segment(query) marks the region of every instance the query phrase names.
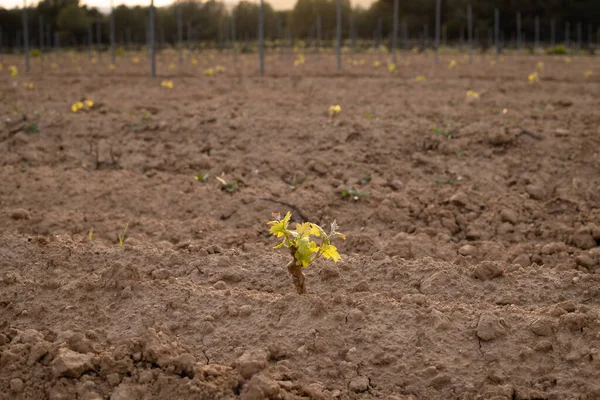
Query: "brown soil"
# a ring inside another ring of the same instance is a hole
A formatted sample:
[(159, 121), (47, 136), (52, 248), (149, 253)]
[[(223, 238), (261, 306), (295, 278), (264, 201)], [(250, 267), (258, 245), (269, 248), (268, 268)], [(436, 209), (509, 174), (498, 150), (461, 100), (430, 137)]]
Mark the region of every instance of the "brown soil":
[[(352, 66), (345, 55), (343, 76), (335, 72), (332, 55), (308, 56), (305, 65), (294, 68), (292, 58), (269, 55), (266, 78), (256, 78), (255, 56), (240, 56), (240, 71), (235, 73), (228, 56), (200, 57), (200, 64), (170, 71), (166, 68), (173, 56), (161, 60), (162, 77), (146, 78), (147, 66), (122, 59), (116, 71), (63, 56), (57, 69), (44, 73), (35, 59), (31, 74), (11, 79), (6, 68), (17, 59), (4, 59), (0, 86), (0, 399), (211, 399), (218, 398), (329, 399), (595, 399), (600, 398), (600, 73), (597, 60), (587, 58), (507, 57), (494, 66), (478, 54), (474, 64), (448, 69), (448, 54), (435, 71), (432, 58), (416, 54), (402, 60), (395, 74), (371, 66), (377, 55), (364, 55), (365, 65)], [(288, 251), (270, 249), (277, 241), (267, 234), (271, 213), (292, 210), (295, 221), (306, 219), (324, 225), (336, 219), (348, 241), (337, 243), (344, 260), (336, 264), (321, 260), (306, 271), (308, 294), (298, 295), (287, 274)], [(70, 105), (85, 97), (96, 102), (92, 110), (71, 113)], [(545, 62), (540, 84), (527, 83), (540, 58)], [(227, 70), (213, 78), (202, 76), (202, 69), (220, 63)], [(239, 182), (233, 194), (222, 190), (216, 176)], [(369, 194), (356, 201), (340, 196), (349, 187)], [(341, 116), (330, 120), (326, 114), (330, 105), (341, 104)], [(159, 86), (164, 78), (174, 81), (172, 90)], [(205, 184), (194, 179), (198, 173), (210, 174)], [(123, 248), (117, 239), (129, 222)], [(469, 89), (479, 92), (480, 99), (466, 99)], [(32, 91), (22, 87), (23, 82), (34, 82)]]

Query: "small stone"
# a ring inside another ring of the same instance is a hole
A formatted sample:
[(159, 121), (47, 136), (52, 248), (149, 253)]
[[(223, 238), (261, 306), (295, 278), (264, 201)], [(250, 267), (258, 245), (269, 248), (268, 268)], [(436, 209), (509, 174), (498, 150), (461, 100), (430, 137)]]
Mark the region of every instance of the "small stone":
[(361, 393), (367, 391), (369, 387), (369, 378), (365, 376), (358, 376), (351, 380), (349, 384), (349, 389), (354, 392), (357, 393)]
[(540, 186), (534, 184), (530, 184), (525, 187), (526, 194), (527, 192), (531, 198), (535, 200), (540, 200), (544, 198), (545, 194), (544, 189)]
[(14, 394), (18, 394), (22, 392), (24, 387), (24, 382), (19, 378), (15, 378), (10, 380), (10, 389)]
[(503, 209), (500, 214), (500, 215), (502, 222), (508, 222), (514, 225), (518, 223), (518, 217), (517, 213), (513, 210), (509, 209)]
[(459, 254), (463, 256), (469, 256), (474, 255), (476, 251), (476, 247), (472, 245), (468, 244), (465, 245), (460, 247), (458, 251)]
[(258, 349), (254, 349), (246, 352), (240, 357), (235, 361), (234, 366), (243, 377), (247, 379), (251, 378), (255, 374), (266, 368), (268, 364), (267, 361), (267, 354), (264, 350)]
[(140, 384), (146, 384), (151, 382), (154, 380), (154, 376), (151, 370), (143, 370), (139, 375), (139, 376), (138, 380)]
[(553, 336), (553, 325), (554, 325), (553, 321), (549, 318), (544, 317), (540, 317), (534, 321), (531, 325), (531, 329), (536, 335), (543, 336)]
[(132, 296), (132, 290), (131, 286), (126, 286), (121, 292), (121, 298), (125, 299), (133, 297)]
[(468, 197), (464, 192), (460, 191), (450, 197), (449, 202), (457, 206), (462, 207), (466, 206), (468, 203)]
[(50, 350), (50, 343), (42, 341), (33, 345), (31, 348), (27, 364), (31, 366), (37, 362), (45, 356)]
[(477, 335), (481, 340), (488, 341), (492, 340), (504, 335), (506, 333), (505, 329), (500, 322), (496, 316), (487, 312), (481, 314), (476, 330)]
[(185, 375), (189, 377), (194, 377), (194, 369), (196, 365), (196, 360), (193, 355), (187, 353), (183, 353), (177, 357), (173, 360), (173, 364), (175, 367), (175, 373), (181, 375)]
[(429, 386), (430, 386), (437, 390), (440, 390), (447, 386), (451, 384), (452, 380), (450, 375), (446, 374), (440, 374), (430, 380)]
[(552, 342), (548, 340), (540, 340), (542, 341), (538, 342), (534, 348), (535, 351), (542, 352), (546, 352), (552, 350), (553, 348)]
[(367, 281), (366, 280), (362, 280), (353, 287), (353, 291), (356, 292), (368, 292), (370, 291), (370, 287)]
[(93, 353), (85, 354), (81, 354), (67, 348), (61, 348), (52, 362), (52, 368), (53, 372), (56, 377), (64, 376), (74, 378), (78, 378), (85, 372), (93, 369), (92, 361), (94, 357)]
[(219, 290), (223, 290), (227, 288), (227, 286), (225, 282), (223, 281), (218, 281), (213, 285), (214, 289)]
[(255, 374), (246, 385), (240, 397), (241, 400), (266, 399), (274, 399), (279, 397), (281, 389), (279, 384), (275, 381), (262, 374)]
[(246, 317), (251, 315), (252, 311), (252, 307), (249, 305), (242, 305), (239, 310), (239, 315), (242, 317)]
[(550, 255), (564, 251), (566, 251), (566, 246), (564, 243), (560, 242), (552, 242), (554, 243), (549, 243), (543, 246), (541, 250), (542, 254)]
[(492, 279), (496, 277), (502, 276), (504, 273), (504, 269), (500, 265), (500, 263), (491, 261), (482, 261), (472, 269), (472, 274), (475, 278), (483, 280), (487, 280)]
[(153, 279), (158, 280), (162, 280), (166, 279), (170, 276), (170, 272), (168, 269), (164, 268), (160, 268), (153, 271), (152, 270), (152, 275)]
[(404, 185), (405, 184), (401, 181), (397, 179), (393, 179), (388, 182), (388, 184), (392, 190), (397, 191), (399, 191), (403, 189)]
[(581, 254), (575, 257), (575, 262), (579, 265), (588, 269), (592, 269), (596, 264), (596, 262), (589, 256), (585, 254)]
[(113, 373), (108, 375), (107, 376), (107, 382), (113, 387), (114, 387), (120, 384), (121, 380), (120, 375), (117, 373)]
[(15, 220), (28, 220), (32, 217), (29, 211), (25, 209), (21, 208), (13, 210), (10, 213), (10, 217)]
[(566, 328), (571, 331), (576, 331), (580, 330), (586, 325), (587, 319), (584, 314), (572, 312), (573, 313), (568, 313), (560, 317), (560, 324)]
[(385, 259), (386, 255), (381, 251), (376, 251), (372, 256), (372, 260), (376, 261), (380, 261)]
[(320, 272), (321, 279), (324, 281), (328, 281), (327, 280), (339, 277), (340, 275), (338, 268), (332, 265), (324, 265)]
[(526, 267), (530, 265), (531, 264), (531, 260), (528, 254), (522, 253), (515, 257), (515, 258), (513, 261), (514, 264), (517, 264), (523, 267)]
[(569, 241), (570, 244), (581, 249), (587, 250), (597, 246), (596, 242), (589, 229), (581, 228), (574, 234), (570, 236)]

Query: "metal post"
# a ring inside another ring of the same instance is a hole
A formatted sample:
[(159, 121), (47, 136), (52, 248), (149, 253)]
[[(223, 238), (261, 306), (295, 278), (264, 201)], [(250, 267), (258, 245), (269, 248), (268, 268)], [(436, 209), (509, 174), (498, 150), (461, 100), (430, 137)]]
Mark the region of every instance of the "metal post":
[(439, 54), (440, 36), (441, 14), (441, 0), (436, 0), (436, 10), (435, 33), (435, 64), (439, 64)]
[(556, 22), (553, 18), (551, 21), (551, 47), (553, 50), (555, 46), (556, 32), (556, 26), (555, 22)]
[(377, 34), (377, 38), (376, 42), (377, 42), (376, 48), (378, 49), (382, 42), (382, 40), (383, 32), (382, 34), (383, 29), (382, 24), (383, 24), (381, 16), (378, 20)]
[(60, 36), (58, 32), (54, 32), (54, 48), (56, 53), (58, 53), (60, 50)]
[(182, 65), (183, 61), (182, 47), (183, 37), (183, 33), (182, 12), (182, 6), (180, 3), (177, 7), (177, 24), (178, 44), (177, 42), (179, 57), (179, 64)]
[(28, 14), (26, 0), (24, 0), (23, 21), (24, 38), (25, 64), (25, 68), (26, 72), (29, 72), (30, 68), (29, 57), (29, 41)]
[(499, 43), (499, 11), (497, 8), (494, 10), (495, 20), (494, 35), (496, 51), (496, 58), (498, 61), (500, 52)]
[(279, 56), (280, 61), (283, 57), (284, 40), (283, 38), (281, 26), (281, 20), (280, 15), (278, 12), (276, 15), (276, 27), (277, 41)]
[(260, 75), (264, 77), (264, 1), (260, 0), (259, 17), (258, 35), (259, 49), (259, 61)]
[(342, 35), (342, 0), (337, 0), (337, 15), (336, 38), (336, 46), (337, 68), (339, 70), (341, 70), (341, 57)]
[(233, 7), (231, 13), (231, 26), (232, 44), (233, 60), (234, 68), (237, 67), (237, 58), (236, 37), (236, 28), (235, 11), (235, 7)]
[[(188, 21), (187, 26), (187, 44), (188, 50), (190, 50), (191, 52), (192, 46), (192, 25), (191, 21)], [(232, 20), (234, 15), (234, 10), (232, 8)]]
[(468, 46), (469, 60), (469, 64), (472, 64), (472, 54), (473, 34), (472, 7), (470, 3), (467, 7), (468, 32)]
[(567, 22), (565, 24), (565, 47), (568, 49), (570, 45), (570, 24), (571, 23)]
[(517, 12), (516, 22), (517, 36), (517, 49), (520, 53), (522, 46), (522, 36), (521, 17), (521, 13)]
[(44, 60), (44, 20), (43, 16), (39, 16), (38, 23), (39, 21), (39, 38), (40, 42), (39, 43), (40, 57), (42, 64)]
[[(592, 24), (590, 23), (588, 23), (588, 49), (590, 49), (592, 48), (593, 36), (593, 31)], [(0, 54), (1, 52), (1, 43), (0, 44)], [(0, 37), (1, 39), (1, 34), (0, 33)], [(0, 41), (1, 42), (1, 40)]]
[(98, 22), (96, 22), (96, 28), (97, 44), (97, 48), (98, 58), (100, 61), (101, 57), (101, 50), (102, 52), (101, 45), (101, 24), (98, 20)]
[(402, 23), (402, 36), (403, 48), (405, 52), (408, 51), (409, 46), (408, 45), (408, 29), (406, 20), (403, 20)]
[(155, 78), (156, 74), (156, 50), (155, 27), (155, 17), (154, 0), (151, 0), (149, 15), (149, 25), (148, 29), (150, 45), (151, 70), (151, 77)]
[(352, 13), (349, 16), (349, 29), (351, 37), (351, 45), (353, 53), (356, 52), (356, 40), (354, 28), (354, 17)]
[(111, 0), (111, 4), (110, 5), (111, 9), (110, 22), (109, 20), (110, 25), (109, 30), (110, 28), (110, 46), (111, 64), (116, 64), (115, 55), (115, 28), (114, 13), (114, 9), (113, 0)]
[(582, 24), (583, 23), (579, 22), (577, 24), (577, 52), (580, 53), (582, 48)]
[(539, 47), (540, 35), (540, 20), (539, 16), (536, 16), (535, 19), (535, 41), (534, 48), (536, 51)]
[(1, 24), (0, 26), (0, 61), (2, 61), (3, 45), (3, 32)]
[(132, 39), (131, 28), (128, 27), (126, 30), (126, 42), (127, 50), (130, 51), (132, 46)]
[(93, 41), (92, 28), (91, 23), (90, 26), (88, 28), (88, 41), (89, 55), (89, 59), (92, 59), (93, 55)]
[(423, 29), (424, 29), (423, 44), (424, 50), (427, 49), (428, 43), (428, 24), (424, 24)]
[(317, 52), (320, 59), (321, 47), (321, 16), (319, 15), (317, 15), (316, 28), (316, 42)]
[(393, 64), (397, 64), (397, 50), (398, 28), (398, 22), (399, 4), (399, 0), (394, 0), (393, 7), (393, 25), (392, 42)]

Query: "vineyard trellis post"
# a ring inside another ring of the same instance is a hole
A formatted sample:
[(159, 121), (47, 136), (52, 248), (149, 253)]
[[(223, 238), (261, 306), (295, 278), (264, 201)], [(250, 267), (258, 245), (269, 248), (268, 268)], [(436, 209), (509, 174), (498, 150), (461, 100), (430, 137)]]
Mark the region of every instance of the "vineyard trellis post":
[(473, 41), (473, 26), (472, 11), (472, 7), (470, 3), (467, 7), (468, 39), (468, 46), (469, 64), (472, 64), (473, 59), (472, 55)]
[(535, 18), (535, 35), (534, 50), (535, 50), (539, 49), (540, 45), (540, 18), (541, 17), (537, 16)]
[(500, 59), (499, 58), (500, 49), (499, 38), (499, 10), (496, 8), (494, 11), (494, 38), (495, 42), (496, 60)]
[(393, 63), (397, 65), (397, 51), (398, 29), (398, 22), (399, 4), (399, 0), (394, 0), (393, 7), (393, 22), (392, 45)]
[(111, 10), (110, 19), (109, 21), (110, 49), (111, 64), (116, 64), (115, 43), (115, 24), (114, 7), (113, 0), (111, 0), (110, 6)]
[(341, 70), (341, 63), (342, 29), (342, 0), (337, 0), (337, 9), (336, 16), (337, 14), (336, 37), (336, 48), (337, 70)]
[(102, 47), (101, 49), (102, 44), (101, 39), (101, 25), (100, 21), (97, 21), (96, 24), (96, 29), (97, 43), (97, 47), (98, 59), (101, 60), (101, 55)]
[(39, 16), (38, 20), (39, 28), (39, 41), (40, 59), (43, 64), (44, 60), (44, 20), (43, 16)]
[(29, 50), (29, 45), (28, 14), (26, 0), (24, 0), (23, 21), (23, 39), (24, 43), (25, 61), (25, 69), (28, 73), (30, 69)]
[(259, 63), (260, 75), (264, 77), (264, 1), (260, 0), (259, 15), (258, 29), (259, 59)]
[(177, 42), (179, 62), (180, 66), (183, 64), (182, 43), (183, 41), (183, 34), (182, 11), (182, 4), (180, 3), (177, 7)]
[(436, 4), (435, 27), (435, 65), (439, 64), (439, 56), (440, 36), (441, 14), (441, 0), (436, 0)]
[(570, 24), (571, 23), (567, 22), (565, 24), (565, 41), (564, 39), (565, 47), (567, 50), (570, 46)]
[(556, 39), (556, 23), (555, 19), (552, 19), (551, 22), (551, 47), (552, 49), (555, 47)]
[(149, 13), (149, 24), (148, 28), (150, 51), (151, 77), (155, 78), (156, 74), (156, 49), (155, 26), (155, 15), (154, 0), (151, 0), (150, 8)]
[(583, 23), (579, 22), (577, 24), (577, 52), (580, 53), (582, 49), (582, 24)]
[(521, 17), (521, 13), (517, 11), (516, 18), (517, 48), (518, 52), (520, 52), (522, 47), (522, 36)]
[(321, 46), (321, 16), (317, 14), (316, 27), (316, 45), (318, 57), (320, 60)]
[(234, 68), (237, 68), (237, 55), (236, 34), (236, 26), (235, 11), (235, 7), (233, 7), (231, 13), (231, 24), (232, 46), (232, 52)]

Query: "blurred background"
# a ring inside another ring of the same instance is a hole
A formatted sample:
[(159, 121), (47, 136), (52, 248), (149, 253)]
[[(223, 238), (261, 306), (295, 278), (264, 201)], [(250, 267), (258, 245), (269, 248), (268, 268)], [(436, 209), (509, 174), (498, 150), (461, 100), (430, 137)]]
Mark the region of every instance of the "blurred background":
[[(504, 46), (514, 45), (519, 38), (519, 26), (521, 43), (533, 43), (537, 19), (539, 40), (543, 43), (557, 42), (592, 50), (597, 47), (600, 40), (600, 0), (543, 0), (527, 1), (505, 0), (442, 0), (441, 45), (461, 44), (467, 36), (467, 6), (471, 4), (473, 12), (473, 34), (475, 46), (491, 47), (494, 27), (494, 10), (498, 9), (500, 17), (500, 40)], [(44, 0), (27, 4), (29, 48), (74, 47), (86, 47), (92, 39), (95, 44), (108, 45), (110, 41), (110, 15), (114, 15), (114, 32), (116, 45), (125, 48), (144, 46), (148, 42), (149, 11), (150, 1), (132, 0), (111, 2), (107, 0)], [(198, 46), (225, 48), (231, 39), (232, 15), (235, 15), (236, 35), (244, 50), (243, 43), (255, 41), (258, 35), (259, 3), (255, 1), (178, 1), (156, 0), (156, 37), (158, 49), (175, 45), (181, 40), (191, 48)], [(325, 47), (333, 45), (336, 32), (336, 14), (337, 0), (272, 0), (264, 2), (264, 33), (266, 41), (273, 42), (279, 39), (311, 41), (319, 38), (320, 45)], [(393, 27), (393, 0), (342, 0), (342, 37), (346, 40), (369, 40), (373, 46), (389, 45)], [(401, 1), (399, 3), (399, 37), (425, 48), (433, 41), (435, 21), (435, 0)], [(15, 51), (23, 47), (23, 2), (15, 0), (3, 0), (0, 10), (0, 42), (4, 52)]]

